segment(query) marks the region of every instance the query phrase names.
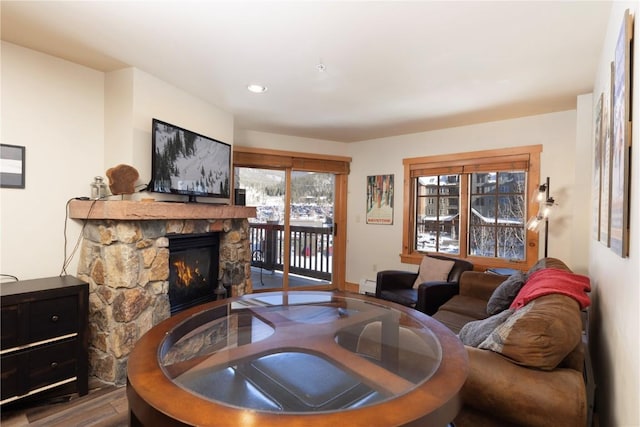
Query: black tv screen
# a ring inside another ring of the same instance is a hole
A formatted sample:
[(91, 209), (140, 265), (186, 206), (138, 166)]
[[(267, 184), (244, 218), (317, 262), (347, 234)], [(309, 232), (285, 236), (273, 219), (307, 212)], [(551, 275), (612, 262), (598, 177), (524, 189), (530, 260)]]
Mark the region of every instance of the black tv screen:
[(150, 185), (150, 191), (161, 193), (168, 193), (189, 196), (189, 201), (196, 201), (196, 196), (215, 198), (214, 202), (230, 203), (231, 171), (231, 145), (159, 120), (154, 118), (152, 122), (152, 181)]

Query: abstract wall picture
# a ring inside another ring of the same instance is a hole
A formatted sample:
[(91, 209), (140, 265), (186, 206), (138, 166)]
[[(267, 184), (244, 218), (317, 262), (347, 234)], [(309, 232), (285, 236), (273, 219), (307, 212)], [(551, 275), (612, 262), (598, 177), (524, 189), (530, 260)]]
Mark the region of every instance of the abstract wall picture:
[(0, 187), (5, 188), (25, 188), (25, 147), (5, 144), (0, 144)]

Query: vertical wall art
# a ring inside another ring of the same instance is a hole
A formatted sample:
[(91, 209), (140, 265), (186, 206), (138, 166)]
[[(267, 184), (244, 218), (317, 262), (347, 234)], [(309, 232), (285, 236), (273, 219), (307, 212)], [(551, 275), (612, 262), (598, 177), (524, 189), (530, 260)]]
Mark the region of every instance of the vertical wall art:
[(25, 147), (5, 144), (0, 144), (0, 187), (5, 188), (25, 188)]
[(602, 124), (601, 132), (602, 134), (601, 140), (602, 144), (601, 149), (601, 174), (600, 217), (600, 241), (608, 247), (610, 243), (610, 224), (611, 192), (611, 150), (612, 140), (611, 136), (612, 110), (614, 67), (613, 61), (611, 62), (608, 89), (603, 95)]
[(381, 224), (388, 225), (393, 224), (393, 204), (394, 182), (394, 175), (376, 175), (367, 177), (367, 191), (366, 224)]
[(631, 49), (633, 21), (628, 9), (625, 14), (616, 45), (614, 62), (613, 105), (612, 160), (611, 189), (611, 213), (610, 246), (615, 253), (622, 257), (628, 256), (629, 238), (629, 192), (631, 136), (631, 68)]
[(603, 100), (604, 94), (601, 94), (596, 105), (594, 113), (594, 166), (592, 191), (593, 199), (593, 237), (596, 241), (600, 239), (600, 221), (601, 199), (601, 190), (602, 170), (601, 166), (602, 158), (602, 135), (602, 118)]

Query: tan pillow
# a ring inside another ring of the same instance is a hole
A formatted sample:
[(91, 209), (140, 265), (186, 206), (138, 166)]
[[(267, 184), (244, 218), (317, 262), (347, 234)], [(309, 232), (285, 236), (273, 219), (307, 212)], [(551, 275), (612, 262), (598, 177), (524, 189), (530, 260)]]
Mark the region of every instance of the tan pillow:
[(478, 347), (499, 353), (518, 364), (545, 370), (554, 370), (576, 346), (581, 341), (582, 325), (580, 311), (578, 303), (570, 297), (558, 294), (554, 294), (537, 298), (515, 312), (503, 323), (494, 330)]
[(424, 256), (421, 262), (419, 269), (418, 276), (414, 283), (413, 288), (418, 288), (421, 283), (433, 281), (447, 281), (450, 272), (455, 262), (451, 260), (443, 260), (427, 256)]
[(556, 258), (547, 257), (540, 259), (527, 271), (527, 275), (530, 275), (539, 270), (547, 268), (553, 268), (563, 270), (571, 271), (566, 264), (562, 261)]

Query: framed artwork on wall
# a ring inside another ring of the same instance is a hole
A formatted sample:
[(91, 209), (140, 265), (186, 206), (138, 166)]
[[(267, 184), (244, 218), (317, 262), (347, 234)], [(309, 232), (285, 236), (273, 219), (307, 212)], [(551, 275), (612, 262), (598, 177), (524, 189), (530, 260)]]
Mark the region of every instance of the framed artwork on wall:
[(393, 225), (393, 207), (394, 185), (394, 175), (376, 175), (367, 177), (367, 189), (366, 224), (374, 224)]
[(609, 82), (608, 91), (603, 94), (602, 115), (601, 140), (602, 144), (601, 149), (601, 160), (600, 215), (600, 241), (609, 248), (610, 226), (611, 188), (611, 130), (612, 112), (613, 70), (613, 62), (611, 62), (610, 69), (611, 69)]
[(5, 144), (0, 144), (0, 187), (5, 188), (25, 188), (25, 147)]
[(631, 14), (626, 10), (616, 45), (614, 62), (612, 139), (611, 158), (611, 190), (610, 247), (618, 255), (622, 257), (628, 257), (629, 239), (629, 193), (631, 136), (631, 77), (630, 72), (632, 68), (631, 61), (631, 48), (633, 24)]
[(601, 190), (602, 170), (601, 166), (602, 160), (602, 149), (603, 145), (602, 140), (602, 116), (603, 100), (604, 94), (601, 94), (596, 105), (594, 112), (594, 167), (592, 192), (593, 198), (593, 236), (594, 240), (600, 240), (600, 220), (601, 198)]

